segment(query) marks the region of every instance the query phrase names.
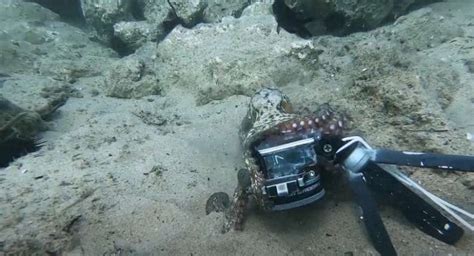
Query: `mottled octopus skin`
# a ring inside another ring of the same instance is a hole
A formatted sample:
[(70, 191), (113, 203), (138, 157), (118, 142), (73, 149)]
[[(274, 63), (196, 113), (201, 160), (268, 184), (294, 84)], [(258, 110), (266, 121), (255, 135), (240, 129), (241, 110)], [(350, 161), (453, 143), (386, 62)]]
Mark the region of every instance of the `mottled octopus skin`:
[(288, 98), (277, 89), (269, 88), (265, 88), (257, 92), (251, 99), (247, 114), (243, 120), (240, 128), (239, 135), (244, 153), (244, 161), (251, 180), (250, 186), (246, 187), (239, 183), (235, 190), (229, 211), (226, 214), (226, 221), (223, 228), (223, 232), (227, 232), (231, 229), (238, 230), (242, 230), (249, 197), (253, 196), (258, 206), (266, 210), (271, 208), (271, 203), (262, 192), (265, 179), (262, 171), (260, 171), (257, 161), (252, 155), (252, 147), (255, 142), (267, 136), (280, 136), (285, 134), (300, 133), (319, 131), (323, 134), (342, 136), (342, 132), (345, 124), (345, 120), (339, 117), (329, 108), (324, 109), (315, 115), (305, 116), (300, 116), (293, 113), (291, 104)]

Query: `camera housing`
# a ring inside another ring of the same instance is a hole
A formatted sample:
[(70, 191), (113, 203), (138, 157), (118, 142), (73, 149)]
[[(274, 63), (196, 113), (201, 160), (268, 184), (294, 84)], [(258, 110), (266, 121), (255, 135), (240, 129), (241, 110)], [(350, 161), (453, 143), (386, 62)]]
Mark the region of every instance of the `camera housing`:
[(321, 167), (319, 163), (316, 147), (319, 141), (320, 135), (316, 133), (304, 134), (297, 136), (279, 136), (269, 137), (260, 142), (255, 148), (255, 151), (260, 167), (264, 174), (265, 180), (262, 192), (272, 203), (271, 210), (275, 211), (291, 209), (309, 204), (319, 200), (325, 195), (325, 191), (321, 183)]

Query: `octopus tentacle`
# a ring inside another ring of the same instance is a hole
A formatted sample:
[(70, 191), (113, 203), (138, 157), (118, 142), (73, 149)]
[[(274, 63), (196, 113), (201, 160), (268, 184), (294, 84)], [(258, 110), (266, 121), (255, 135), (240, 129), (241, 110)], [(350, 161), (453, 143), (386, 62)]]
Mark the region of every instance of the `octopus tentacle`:
[(226, 215), (227, 220), (223, 227), (223, 233), (227, 232), (231, 229), (238, 230), (243, 230), (243, 224), (245, 216), (245, 211), (247, 207), (249, 196), (248, 192), (248, 188), (244, 188), (239, 184), (236, 189), (233, 196), (233, 201), (229, 210)]

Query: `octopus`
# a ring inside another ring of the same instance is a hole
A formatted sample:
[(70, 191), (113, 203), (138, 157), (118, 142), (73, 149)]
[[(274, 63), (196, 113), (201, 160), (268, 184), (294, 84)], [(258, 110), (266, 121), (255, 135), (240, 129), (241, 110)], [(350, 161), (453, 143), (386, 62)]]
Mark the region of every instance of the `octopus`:
[[(272, 210), (274, 203), (265, 192), (264, 183), (266, 178), (265, 173), (261, 168), (256, 157), (256, 146), (263, 143), (273, 143), (280, 144), (298, 137), (303, 137), (316, 134), (320, 134), (330, 138), (341, 138), (346, 127), (347, 119), (334, 111), (327, 105), (322, 106), (315, 114), (304, 116), (295, 113), (288, 97), (279, 90), (274, 88), (263, 88), (251, 98), (247, 113), (242, 122), (239, 131), (239, 136), (243, 152), (245, 167), (237, 172), (238, 183), (231, 200), (225, 192), (218, 192), (211, 195), (207, 201), (206, 208), (207, 214), (214, 211), (219, 212), (224, 212), (225, 221), (222, 232), (227, 232), (232, 229), (242, 231), (249, 200), (252, 196), (258, 206), (264, 210)], [(318, 162), (317, 170), (322, 171), (329, 166)]]
[(1, 96), (0, 97), (0, 167), (5, 167), (9, 162), (15, 158), (25, 154), (25, 153), (33, 151), (38, 148), (40, 143), (37, 136), (39, 132), (43, 131), (49, 128), (48, 122), (44, 121), (54, 112), (65, 103), (68, 97), (63, 94), (52, 99), (45, 105), (35, 110), (26, 110), (18, 106)]

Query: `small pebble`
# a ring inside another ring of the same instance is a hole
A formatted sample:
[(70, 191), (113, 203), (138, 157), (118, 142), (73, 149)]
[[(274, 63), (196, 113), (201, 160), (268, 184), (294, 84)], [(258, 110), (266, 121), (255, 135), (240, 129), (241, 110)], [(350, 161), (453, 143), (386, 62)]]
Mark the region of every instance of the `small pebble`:
[(474, 176), (470, 175), (466, 175), (466, 177), (464, 177), (461, 181), (462, 184), (468, 188), (466, 189), (473, 190), (474, 190)]
[(465, 64), (467, 68), (470, 73), (474, 73), (474, 60), (467, 60), (466, 59)]

